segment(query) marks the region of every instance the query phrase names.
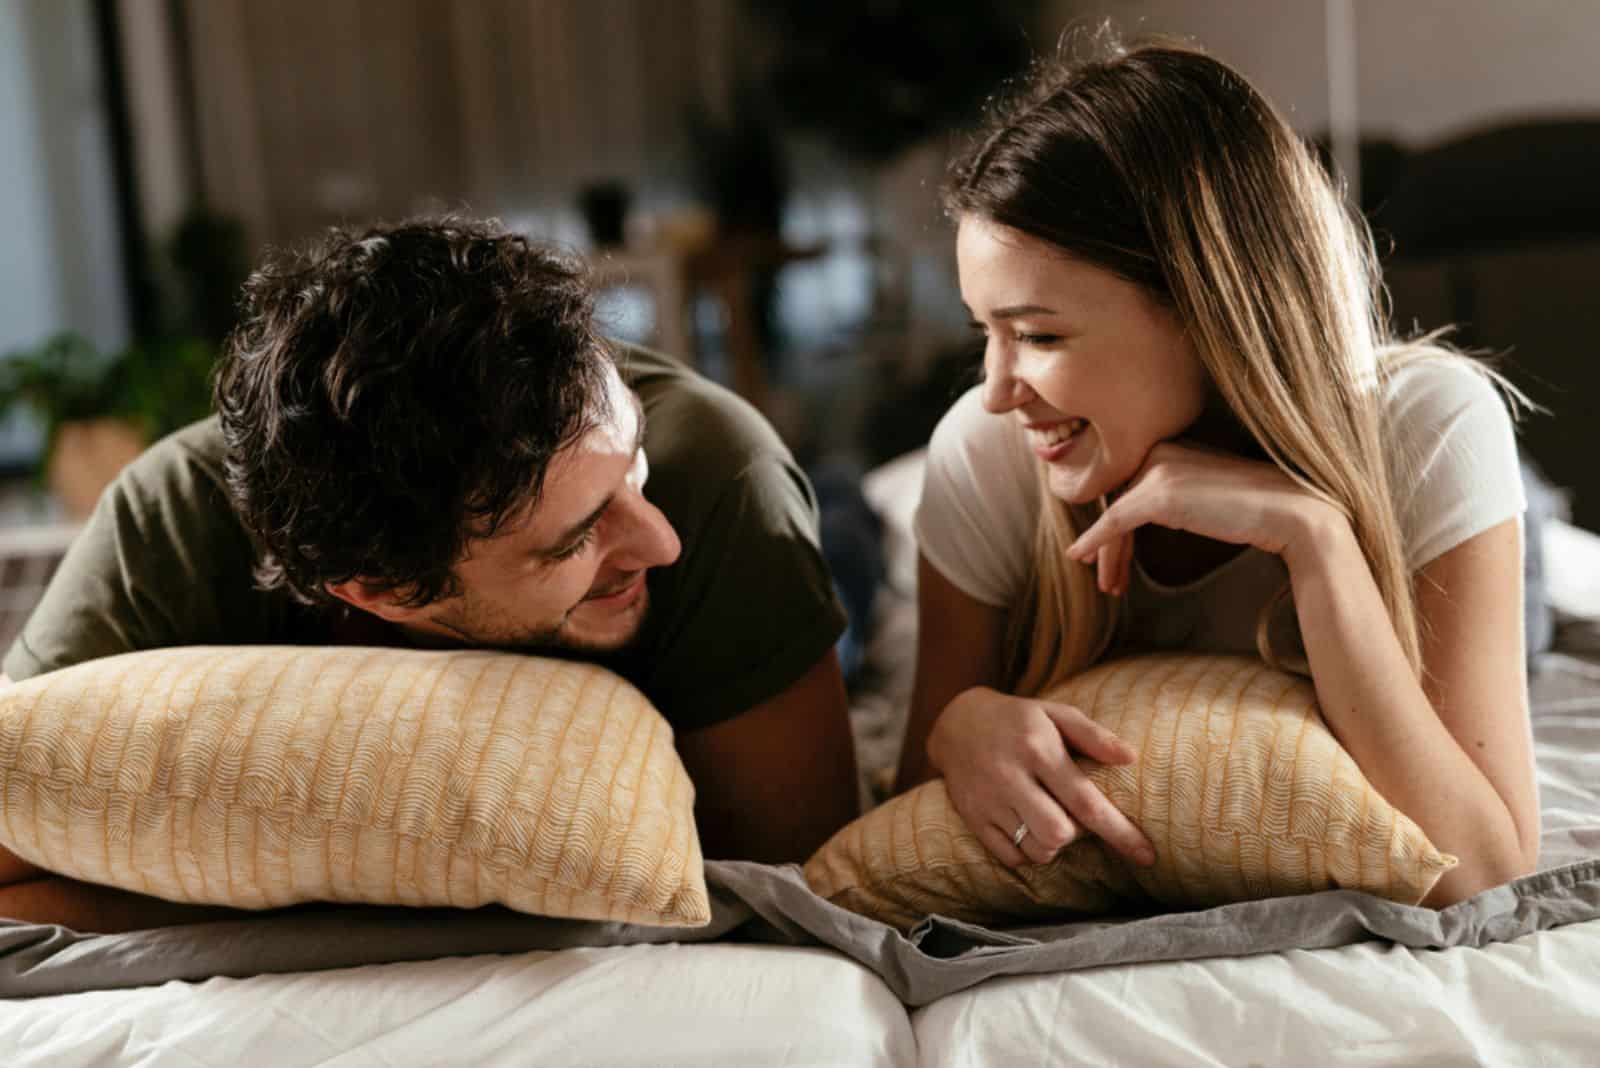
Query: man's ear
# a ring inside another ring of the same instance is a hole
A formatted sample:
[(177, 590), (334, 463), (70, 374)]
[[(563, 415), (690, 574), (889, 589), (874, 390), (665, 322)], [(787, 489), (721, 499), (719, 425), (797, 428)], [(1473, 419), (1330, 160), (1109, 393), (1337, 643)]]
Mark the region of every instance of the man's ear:
[(325, 584), (324, 588), (330, 594), (360, 610), (371, 614), (391, 623), (402, 624), (414, 621), (426, 609), (404, 603), (404, 591), (373, 584), (359, 577), (342, 582)]

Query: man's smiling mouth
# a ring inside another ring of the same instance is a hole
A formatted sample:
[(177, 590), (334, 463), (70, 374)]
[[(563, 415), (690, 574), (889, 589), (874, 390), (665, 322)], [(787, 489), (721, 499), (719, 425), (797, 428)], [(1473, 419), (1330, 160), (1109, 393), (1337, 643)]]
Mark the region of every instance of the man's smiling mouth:
[(640, 570), (624, 582), (606, 589), (593, 591), (583, 599), (588, 602), (619, 603), (629, 600), (643, 588), (646, 570)]

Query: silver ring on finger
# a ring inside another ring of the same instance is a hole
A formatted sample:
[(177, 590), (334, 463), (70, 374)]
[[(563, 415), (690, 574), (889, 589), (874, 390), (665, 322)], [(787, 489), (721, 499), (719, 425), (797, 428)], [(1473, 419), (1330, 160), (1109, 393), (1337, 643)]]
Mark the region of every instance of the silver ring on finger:
[(1022, 842), (1029, 833), (1029, 829), (1025, 821), (1019, 824), (1011, 836), (1011, 840), (1014, 846), (1020, 848)]

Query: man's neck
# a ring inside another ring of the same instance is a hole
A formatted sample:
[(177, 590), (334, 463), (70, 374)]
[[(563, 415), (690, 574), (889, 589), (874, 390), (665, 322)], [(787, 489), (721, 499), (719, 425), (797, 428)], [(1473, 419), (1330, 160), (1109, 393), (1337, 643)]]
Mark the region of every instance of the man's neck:
[(341, 645), (389, 647), (405, 647), (419, 644), (401, 628), (365, 611), (351, 609), (336, 615), (330, 628), (329, 644)]

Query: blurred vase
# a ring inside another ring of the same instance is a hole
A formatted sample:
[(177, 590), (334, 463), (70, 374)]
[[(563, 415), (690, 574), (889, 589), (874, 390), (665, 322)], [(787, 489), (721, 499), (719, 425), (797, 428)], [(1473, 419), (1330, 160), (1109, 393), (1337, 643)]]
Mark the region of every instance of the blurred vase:
[(60, 501), (67, 516), (74, 520), (85, 520), (92, 511), (101, 493), (129, 462), (142, 452), (146, 444), (144, 436), (135, 424), (115, 417), (64, 422), (59, 427), (46, 465), (46, 482), (51, 493)]

